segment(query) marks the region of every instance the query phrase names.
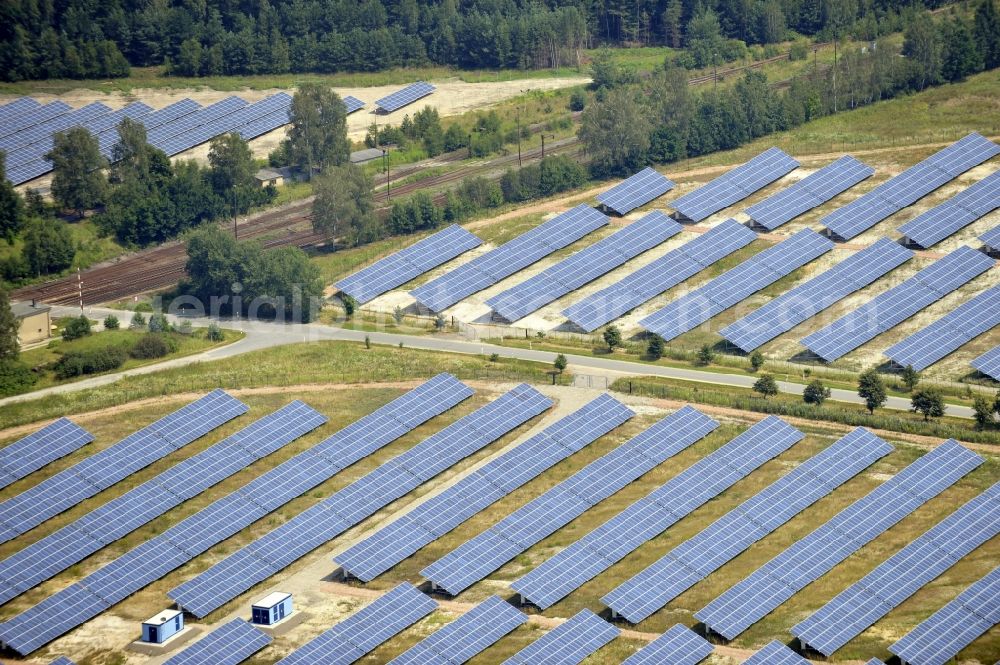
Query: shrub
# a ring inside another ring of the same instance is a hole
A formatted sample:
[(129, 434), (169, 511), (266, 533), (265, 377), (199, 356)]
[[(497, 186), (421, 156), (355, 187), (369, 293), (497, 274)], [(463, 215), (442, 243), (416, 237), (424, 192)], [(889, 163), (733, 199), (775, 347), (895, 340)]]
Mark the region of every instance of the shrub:
[(217, 324), (211, 323), (208, 327), (206, 331), (206, 339), (210, 341), (217, 342), (223, 341), (224, 337), (223, 331), (221, 329)]
[(820, 379), (815, 379), (806, 386), (803, 392), (803, 401), (809, 404), (814, 404), (820, 407), (831, 394), (830, 389), (825, 386)]
[(714, 359), (715, 355), (710, 345), (706, 344), (699, 349), (697, 356), (697, 362), (701, 365), (709, 365)]
[(585, 108), (586, 102), (586, 95), (582, 89), (577, 89), (572, 92), (569, 102), (569, 110), (576, 112), (581, 111)]
[(70, 351), (63, 355), (53, 366), (53, 370), (57, 378), (63, 379), (117, 369), (123, 365), (127, 357), (125, 350), (119, 346), (108, 346), (101, 348), (85, 351)]
[(763, 355), (758, 351), (754, 351), (749, 358), (752, 370), (756, 373), (764, 364), (765, 360)]
[(925, 421), (932, 417), (940, 417), (944, 415), (945, 409), (945, 405), (943, 397), (937, 390), (930, 388), (926, 388), (915, 392), (912, 397), (911, 402), (911, 411), (922, 414)]
[(568, 361), (565, 355), (561, 354), (558, 354), (555, 359), (553, 363), (554, 368), (561, 374), (568, 366)]
[(622, 335), (620, 330), (615, 326), (610, 326), (603, 332), (603, 338), (609, 349), (609, 351), (613, 352), (614, 348), (622, 345)]
[(766, 399), (767, 398), (777, 395), (779, 391), (777, 384), (773, 376), (769, 374), (763, 374), (754, 384), (752, 388), (754, 392), (759, 394)]
[(489, 356), (489, 358), (490, 362), (494, 363), (499, 362), (500, 358), (499, 354), (495, 352)]
[(653, 360), (659, 360), (664, 355), (664, 342), (661, 336), (654, 334), (650, 339), (647, 349), (648, 356)]
[(129, 327), (132, 329), (137, 329), (145, 327), (146, 323), (145, 317), (140, 312), (136, 311), (133, 315)]
[(64, 340), (69, 341), (75, 340), (91, 334), (91, 321), (85, 316), (81, 315), (70, 320), (64, 328), (62, 336)]
[(133, 358), (140, 359), (151, 359), (164, 357), (169, 354), (171, 350), (171, 346), (162, 335), (151, 332), (142, 336), (131, 349), (130, 354)]
[(108, 315), (104, 320), (103, 325), (106, 330), (115, 330), (119, 329), (120, 325), (119, 319), (114, 315)]
[(192, 325), (190, 321), (183, 321), (177, 328), (177, 332), (186, 335), (192, 334), (193, 330)]
[(149, 332), (154, 333), (163, 333), (172, 331), (172, 327), (165, 315), (161, 313), (150, 315), (148, 326)]
[(23, 363), (15, 360), (5, 359), (0, 361), (0, 396), (6, 396), (24, 392), (28, 390), (36, 381), (36, 377), (29, 367)]
[(343, 292), (340, 296), (341, 301), (345, 311), (346, 318), (350, 319), (353, 315), (356, 309), (357, 303), (353, 297)]

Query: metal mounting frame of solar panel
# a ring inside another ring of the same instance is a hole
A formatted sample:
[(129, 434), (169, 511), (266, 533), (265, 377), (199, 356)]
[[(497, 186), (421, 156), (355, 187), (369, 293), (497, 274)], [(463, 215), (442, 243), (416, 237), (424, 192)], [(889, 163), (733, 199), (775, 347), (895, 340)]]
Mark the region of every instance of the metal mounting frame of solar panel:
[(916, 371), (921, 371), (953, 352), (963, 345), (1000, 324), (1000, 284), (984, 291), (932, 323), (923, 327), (915, 333), (889, 348), (884, 354), (901, 367), (912, 366)]
[(570, 321), (588, 332), (592, 332), (601, 326), (627, 313), (636, 307), (677, 285), (719, 260), (751, 243), (757, 236), (752, 230), (732, 219), (728, 219), (683, 245), (658, 258), (615, 283), (567, 307), (562, 312)]
[(604, 192), (596, 196), (597, 200), (607, 208), (622, 216), (646, 204), (673, 189), (674, 183), (651, 167), (647, 167)]
[(679, 544), (662, 557), (609, 592), (601, 599), (616, 616), (621, 615), (634, 625), (642, 621), (738, 555), (893, 450), (892, 446), (860, 426), (819, 453), (805, 461), (758, 493), (724, 515), (696, 535)]
[(278, 662), (277, 665), (350, 665), (363, 657), (380, 645), (429, 614), (437, 608), (437, 603), (410, 583), (404, 582), (302, 646)]
[(581, 204), (520, 235), (504, 244), (418, 287), (410, 292), (418, 302), (433, 311), (439, 313), (470, 295), (495, 284), (546, 256), (565, 247), (593, 231), (609, 223), (608, 218), (592, 207)]
[(691, 330), (834, 248), (834, 243), (810, 229), (803, 229), (784, 240), (753, 256), (737, 266), (688, 293), (681, 296), (639, 321), (639, 325), (669, 341)]
[(450, 374), (442, 373), (269, 471), (153, 538), (132, 549), (77, 583), (55, 594), (0, 625), (0, 639), (24, 656), (56, 637), (79, 625), (246, 527), (281, 506), (470, 396), (472, 391)]
[(681, 221), (699, 222), (727, 207), (743, 199), (784, 176), (800, 165), (796, 160), (777, 147), (773, 147), (756, 156), (747, 162), (733, 169), (695, 190), (669, 203), (667, 207), (673, 209), (675, 218)]
[(656, 246), (682, 231), (682, 226), (660, 211), (654, 211), (595, 243), (577, 252), (522, 282), (486, 300), (498, 315), (509, 321), (516, 321), (595, 279)]
[(990, 249), (994, 251), (1000, 251), (1000, 225), (985, 232), (979, 236), (979, 239)]
[(357, 303), (364, 304), (381, 295), (410, 281), (422, 274), (482, 244), (482, 240), (460, 226), (453, 224), (440, 231), (382, 259), (334, 284), (338, 289), (354, 298)]
[(286, 567), (309, 552), (336, 537), (394, 501), (404, 496), (449, 467), (486, 446), (550, 407), (553, 402), (526, 384), (522, 384), (428, 438), (268, 532), (192, 579), (171, 590), (168, 595), (187, 611), (201, 618), (248, 589)]
[(224, 423), (247, 411), (246, 405), (221, 390), (216, 390), (167, 416), (143, 428), (115, 444), (42, 481), (33, 487), (3, 502), (0, 506), (0, 540), (7, 541), (31, 529), (52, 517), (124, 479), (136, 471), (188, 444)]
[(342, 98), (347, 116), (365, 107), (365, 103), (363, 101), (350, 95), (348, 95)]
[(819, 223), (839, 238), (850, 240), (896, 212), (909, 205), (966, 171), (1000, 153), (1000, 147), (978, 133), (972, 133), (950, 146), (945, 148), (822, 218)]
[(733, 639), (794, 595), (981, 464), (984, 459), (952, 440), (948, 440), (924, 455), (760, 567), (693, 615), (712, 631), (729, 639)]
[(1000, 483), (997, 483), (967, 502), (872, 570), (805, 619), (792, 627), (791, 632), (803, 643), (828, 657), (944, 572), (973, 550), (1000, 533)]
[(7, 161), (12, 168), (41, 158), (50, 151), (54, 143), (54, 134), (79, 126), (84, 126), (87, 122), (95, 120), (112, 112), (109, 107), (99, 102), (94, 102), (77, 110), (57, 117), (46, 123), (19, 132), (15, 137), (18, 141), (17, 145), (2, 148), (7, 152)]
[(243, 619), (234, 619), (209, 633), (209, 634), (167, 660), (163, 665), (237, 665), (271, 643), (272, 638)]
[(548, 665), (576, 665), (616, 638), (621, 631), (588, 610), (584, 609), (531, 643), (503, 662), (503, 665), (537, 665), (541, 663)]
[(609, 395), (602, 394), (576, 411), (562, 418), (476, 470), (441, 493), (420, 504), (397, 519), (335, 557), (335, 562), (342, 566), (346, 574), (364, 581), (370, 581), (424, 546), (449, 532), (463, 522), (628, 420), (635, 413)]
[(941, 204), (922, 213), (910, 221), (897, 228), (906, 240), (923, 248), (930, 247), (1000, 207), (1000, 169), (975, 183)]
[(180, 151), (175, 151), (173, 146), (183, 144), (182, 137), (186, 134), (194, 131), (199, 127), (216, 119), (235, 112), (247, 105), (246, 101), (236, 96), (229, 96), (213, 104), (165, 123), (148, 132), (147, 142), (154, 147), (162, 150), (170, 156)]
[(214, 485), (237, 473), (325, 423), (327, 418), (298, 399), (263, 417), (236, 433), (199, 452), (104, 504), (64, 527), (47, 535), (0, 561), (0, 603), (4, 603), (78, 562)]
[(753, 223), (767, 230), (772, 231), (802, 214), (825, 203), (873, 175), (876, 170), (849, 155), (846, 155), (771, 196), (743, 210)]
[(0, 451), (0, 489), (27, 476), (50, 463), (71, 453), (94, 440), (93, 435), (83, 428), (65, 417), (61, 417), (27, 436), (6, 445)]
[(659, 535), (703, 504), (726, 490), (764, 463), (785, 451), (805, 436), (776, 416), (769, 416), (689, 467), (618, 514), (542, 563), (510, 585), (525, 601), (546, 609), (653, 538)]
[[(0, 127), (6, 128), (8, 124), (26, 115), (30, 116), (31, 112), (40, 107), (41, 105), (38, 101), (30, 97), (21, 97), (4, 104), (0, 106)], [(6, 130), (0, 130), (1, 133)]]
[(375, 101), (376, 109), (387, 113), (391, 113), (433, 93), (437, 89), (432, 85), (422, 81), (418, 81)]
[(390, 661), (390, 665), (456, 665), (467, 661), (528, 620), (527, 616), (497, 596), (491, 596), (487, 600), (477, 605), (457, 619), (443, 626), (399, 656)]
[(984, 254), (967, 246), (963, 246), (919, 271), (908, 279), (884, 292), (823, 328), (803, 338), (800, 342), (817, 356), (829, 362), (836, 360), (916, 314), (986, 271), (994, 265), (994, 261)]
[(1000, 382), (1000, 344), (972, 360), (970, 364), (973, 368), (986, 375)]
[(696, 665), (709, 656), (714, 650), (712, 644), (688, 628), (680, 624), (676, 624), (660, 636), (634, 654), (627, 658), (621, 665)]
[(775, 640), (771, 642), (744, 661), (744, 665), (810, 665), (809, 661), (796, 653), (786, 646)]
[(720, 330), (719, 334), (732, 344), (749, 353), (840, 301), (849, 295), (867, 286), (912, 258), (914, 253), (887, 238), (882, 238), (872, 245), (851, 255), (828, 270), (797, 286), (770, 301), (751, 313)]
[(421, 575), (454, 595), (464, 590), (613, 494), (666, 460), (694, 444), (718, 427), (718, 422), (687, 405), (659, 421), (622, 445), (591, 463), (570, 477), (505, 517), (501, 521), (454, 549), (421, 571)]
[(889, 651), (898, 656), (902, 661), (919, 665), (945, 665), (958, 655), (964, 648), (1000, 622), (1000, 566), (971, 585), (955, 598), (889, 647)]
[(60, 115), (72, 112), (74, 108), (61, 101), (57, 100), (31, 110), (5, 122), (0, 128), (0, 149), (5, 149), (10, 143), (9, 138), (24, 130), (48, 121)]

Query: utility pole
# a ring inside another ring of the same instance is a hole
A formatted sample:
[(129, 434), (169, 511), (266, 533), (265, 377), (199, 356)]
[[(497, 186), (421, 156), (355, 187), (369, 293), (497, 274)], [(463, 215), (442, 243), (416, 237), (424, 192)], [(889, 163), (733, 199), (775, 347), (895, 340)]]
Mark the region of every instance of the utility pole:
[(383, 148), (383, 154), (384, 168), (386, 176), (386, 184), (387, 202), (391, 202), (390, 187), (389, 166), (389, 162), (388, 153), (387, 149)]
[(79, 266), (77, 271), (78, 283), (79, 303), (81, 314), (81, 316), (84, 312), (83, 295), (83, 290), (81, 274), (81, 269)]
[(518, 146), (518, 161), (519, 169), (522, 165), (521, 156), (521, 134), (519, 118), (520, 106), (516, 108), (517, 138)]

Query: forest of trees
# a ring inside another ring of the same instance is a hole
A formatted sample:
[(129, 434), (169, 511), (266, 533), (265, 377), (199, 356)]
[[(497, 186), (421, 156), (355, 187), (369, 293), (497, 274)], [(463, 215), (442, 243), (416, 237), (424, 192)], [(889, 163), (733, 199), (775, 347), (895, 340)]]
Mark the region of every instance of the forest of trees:
[[(791, 32), (828, 37), (850, 34), (864, 40), (902, 29), (901, 15), (913, 10), (913, 3), (894, 0), (720, 0), (551, 0), (545, 3), (506, 0), (249, 0), (242, 2), (211, 0), (104, 0), (6, 0), (0, 4), (0, 69), (5, 80), (126, 76), (130, 67), (165, 65), (171, 73), (187, 76), (236, 75), (296, 72), (376, 71), (395, 66), (435, 63), (468, 68), (536, 68), (579, 64), (579, 49), (603, 43), (655, 44), (689, 48), (695, 64), (726, 57), (733, 45), (779, 42)], [(930, 0), (924, 6), (935, 7), (945, 0)]]

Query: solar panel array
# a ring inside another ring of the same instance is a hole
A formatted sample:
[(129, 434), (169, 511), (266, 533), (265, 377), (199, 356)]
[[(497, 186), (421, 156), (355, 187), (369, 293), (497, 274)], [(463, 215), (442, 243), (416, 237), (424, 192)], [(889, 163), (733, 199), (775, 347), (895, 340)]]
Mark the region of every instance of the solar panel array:
[(563, 310), (563, 314), (574, 323), (588, 332), (592, 332), (601, 326), (622, 316), (636, 307), (677, 285), (726, 256), (744, 247), (757, 238), (755, 232), (730, 218), (687, 243), (667, 253), (613, 284), (579, 301)]
[(923, 456), (772, 559), (693, 615), (713, 631), (729, 639), (734, 638), (811, 583), (983, 462), (982, 458), (963, 447), (953, 440), (949, 440)]
[(417, 301), (433, 311), (440, 312), (472, 294), (496, 283), (607, 224), (608, 218), (590, 206), (581, 204), (526, 232), (506, 243), (414, 289), (411, 294)]
[(40, 107), (40, 103), (30, 97), (22, 97), (0, 105), (0, 127), (6, 127), (6, 123), (10, 122)]
[(1000, 346), (997, 346), (971, 361), (972, 367), (998, 381), (1000, 381)]
[(775, 416), (769, 416), (721, 447), (678, 474), (669, 481), (543, 563), (511, 585), (512, 589), (539, 608), (546, 609), (618, 561), (751, 473), (758, 467), (789, 448), (805, 435)]
[(337, 288), (351, 296), (359, 303), (363, 304), (388, 291), (399, 286), (483, 243), (477, 236), (457, 225), (451, 225), (446, 228), (347, 277), (336, 283)]
[(60, 106), (59, 111), (44, 121), (26, 127), (15, 133), (0, 138), (0, 148), (8, 154), (8, 160), (11, 165), (21, 163), (16, 153), (30, 145), (48, 138), (56, 132), (63, 131), (111, 111), (110, 107), (98, 102), (94, 102), (78, 109), (71, 109), (63, 113)]
[(438, 604), (411, 584), (404, 582), (378, 598), (360, 610), (302, 646), (280, 661), (276, 665), (349, 665), (364, 657), (379, 645), (434, 611)]
[(8, 601), (177, 506), (325, 423), (326, 417), (297, 400), (185, 460), (101, 506), (75, 521), (22, 549), (0, 562), (0, 603)]
[(891, 360), (903, 367), (912, 365), (917, 371), (921, 371), (954, 351), (964, 344), (1000, 324), (1000, 286), (995, 286), (982, 292), (943, 317), (922, 328), (917, 332), (889, 348), (885, 353)]
[(775, 298), (756, 310), (722, 329), (720, 333), (726, 340), (748, 353), (875, 281), (911, 258), (914, 254), (890, 239), (883, 238), (870, 246), (853, 254), (830, 269)]
[(803, 643), (827, 656), (832, 654), (972, 551), (1000, 532), (1000, 482), (976, 496), (838, 595), (791, 630)]
[(924, 212), (896, 229), (908, 239), (923, 248), (928, 248), (996, 209), (1000, 206), (1000, 169), (967, 188), (938, 206)]
[(387, 113), (391, 113), (433, 93), (437, 89), (432, 85), (423, 81), (419, 81), (375, 101), (376, 109), (381, 109)]
[(5, 487), (37, 470), (93, 441), (94, 437), (84, 429), (66, 418), (60, 418), (31, 434), (0, 449), (0, 488)]
[(343, 102), (348, 115), (361, 109), (366, 105), (363, 101), (355, 97), (349, 95), (342, 98)]
[(596, 197), (599, 202), (620, 215), (624, 215), (673, 189), (674, 183), (651, 167), (647, 167), (626, 179), (622, 182)]
[(963, 246), (926, 267), (902, 283), (884, 292), (827, 326), (805, 337), (802, 342), (809, 350), (826, 361), (834, 361), (877, 336), (889, 330), (987, 270), (994, 265), (994, 261), (982, 253), (967, 246)]
[(465, 662), (482, 651), (519, 626), (527, 621), (527, 616), (496, 596), (492, 596), (452, 622), (442, 627), (390, 662), (390, 665), (453, 665)]
[(744, 210), (754, 223), (772, 231), (798, 216), (830, 200), (874, 174), (874, 169), (851, 156), (847, 155), (820, 169), (785, 189)]
[(733, 169), (703, 186), (677, 199), (667, 206), (675, 209), (675, 216), (681, 219), (698, 222), (723, 209), (747, 197), (790, 172), (800, 165), (797, 161), (778, 148), (772, 147), (744, 164)]
[(283, 569), (306, 554), (364, 520), (393, 501), (404, 496), (452, 465), (486, 446), (551, 406), (552, 401), (527, 384), (521, 384), (497, 399), (467, 415), (285, 522), (279, 527), (260, 537), (192, 579), (171, 590), (168, 595), (187, 611), (203, 617), (258, 583)]
[(1000, 250), (1000, 225), (985, 232), (979, 236), (979, 239), (990, 248), (994, 250)]
[(902, 661), (916, 665), (945, 665), (974, 640), (1000, 622), (1000, 568), (996, 568), (973, 584), (950, 602), (916, 627), (889, 648), (891, 652), (899, 656)]
[(473, 391), (446, 372), (437, 376), (269, 471), (116, 559), (109, 564), (0, 625), (0, 641), (24, 656), (91, 618), (260, 519), (281, 506), (470, 396)]
[(5, 542), (28, 531), (48, 519), (126, 478), (133, 473), (183, 447), (224, 423), (248, 411), (244, 404), (221, 390), (216, 390), (194, 402), (130, 435), (119, 442), (38, 483), (34, 486), (0, 504), (0, 541)]
[(0, 149), (7, 150), (16, 146), (19, 140), (13, 137), (19, 132), (49, 121), (54, 118), (73, 111), (72, 107), (65, 103), (57, 100), (47, 104), (39, 106), (14, 118), (5, 121), (0, 129)]
[(288, 113), (291, 103), (291, 97), (285, 93), (278, 93), (256, 103), (248, 104), (238, 97), (231, 97), (192, 115), (199, 123), (185, 132), (162, 139), (159, 145), (150, 140), (151, 145), (158, 147), (171, 156), (201, 144), (217, 136), (232, 132), (240, 133), (242, 138), (248, 140), (280, 126), (288, 123)]
[(713, 650), (712, 645), (707, 641), (683, 625), (677, 624), (668, 630), (656, 639), (625, 660), (621, 665), (661, 665), (669, 663), (671, 665), (695, 665), (709, 656)]
[[(141, 117), (141, 123), (147, 131), (147, 136), (155, 129), (181, 119), (203, 109), (201, 105), (189, 98), (185, 98)], [(120, 137), (116, 126), (100, 133), (97, 137), (101, 154), (108, 159), (112, 159), (114, 146), (120, 141)]]
[(972, 133), (880, 185), (858, 198), (826, 215), (820, 223), (836, 235), (844, 239), (851, 239), (896, 212), (910, 205), (962, 173), (1000, 153), (1000, 147), (978, 133)]
[(181, 151), (186, 141), (184, 137), (191, 134), (210, 122), (223, 118), (245, 107), (247, 103), (239, 97), (231, 96), (201, 109), (182, 116), (175, 120), (150, 130), (147, 134), (148, 143), (170, 155), (176, 154)]
[(163, 665), (237, 665), (271, 643), (271, 637), (242, 619), (234, 619), (215, 630), (189, 647), (167, 660)]
[(669, 341), (691, 330), (825, 253), (835, 246), (831, 241), (809, 229), (803, 230), (753, 256), (737, 266), (690, 292), (674, 300), (665, 307), (638, 321), (641, 326)]
[(420, 574), (451, 594), (456, 595), (512, 559), (669, 458), (706, 436), (718, 426), (717, 422), (688, 405), (663, 419), (626, 443), (588, 465), (583, 469), (506, 517), (497, 524), (461, 545), (424, 569)]
[(509, 321), (515, 321), (572, 291), (577, 289), (681, 232), (682, 227), (663, 213), (655, 211), (638, 220), (509, 289), (486, 300), (496, 313)]
[(744, 665), (810, 665), (809, 661), (799, 655), (786, 646), (777, 641), (773, 641), (744, 661)]
[(591, 611), (584, 609), (565, 622), (536, 640), (505, 661), (502, 665), (535, 665), (542, 663), (549, 665), (577, 665), (593, 653), (613, 640), (619, 634), (619, 630), (602, 619)]
[(551, 425), (473, 472), (439, 494), (427, 500), (334, 558), (349, 575), (365, 581), (370, 581), (424, 546), (449, 532), (463, 522), (631, 418), (634, 413), (609, 395), (603, 394), (581, 408)]
[(893, 450), (892, 446), (863, 428), (859, 427), (810, 459), (799, 465), (763, 490), (722, 516), (701, 532), (677, 546), (661, 558), (601, 598), (605, 604), (632, 623), (639, 623), (764, 537)]

